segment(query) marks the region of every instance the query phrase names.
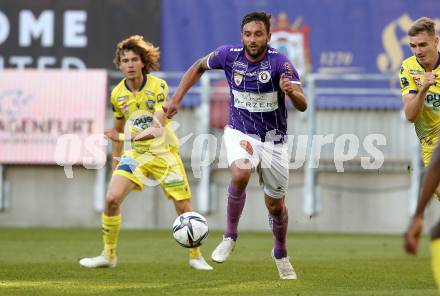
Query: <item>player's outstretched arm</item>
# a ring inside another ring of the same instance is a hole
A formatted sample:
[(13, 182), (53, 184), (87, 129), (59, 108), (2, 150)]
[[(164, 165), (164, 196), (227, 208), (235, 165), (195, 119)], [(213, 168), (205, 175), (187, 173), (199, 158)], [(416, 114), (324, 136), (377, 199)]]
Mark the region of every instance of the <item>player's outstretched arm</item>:
[(137, 134), (132, 136), (132, 141), (137, 141), (146, 140), (154, 138), (159, 137), (163, 134), (165, 127), (164, 129), (166, 117), (164, 111), (156, 111), (154, 112), (153, 121), (153, 126), (150, 127)]
[(440, 182), (440, 145), (438, 145), (433, 155), (422, 185), (422, 191), (417, 205), (416, 212), (405, 234), (405, 241), (404, 246), (406, 251), (410, 254), (416, 254), (418, 247), (421, 234), (423, 226), (423, 222), (424, 212), (431, 198), (434, 193)]
[(163, 108), (168, 118), (172, 118), (178, 111), (183, 98), (190, 88), (198, 81), (205, 71), (209, 69), (207, 65), (207, 61), (209, 57), (209, 55), (201, 58), (194, 63), (184, 74), (180, 82), (178, 87), (169, 103), (165, 106)]
[(423, 181), (421, 197), (419, 199), (415, 215), (422, 216), (427, 205), (439, 184), (440, 182), (440, 145), (437, 145), (436, 149), (433, 154), (431, 161)]

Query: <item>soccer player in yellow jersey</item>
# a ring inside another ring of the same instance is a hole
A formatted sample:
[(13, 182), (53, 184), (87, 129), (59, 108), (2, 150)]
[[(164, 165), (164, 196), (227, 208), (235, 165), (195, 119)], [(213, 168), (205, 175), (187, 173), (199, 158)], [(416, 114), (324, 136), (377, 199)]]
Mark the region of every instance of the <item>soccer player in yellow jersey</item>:
[[(438, 51), (439, 39), (436, 33), (435, 24), (432, 20), (426, 17), (422, 17), (415, 22), (408, 31), (409, 43), (413, 56), (403, 61), (400, 73), (404, 110), (406, 118), (415, 124), (416, 133), (420, 140), (424, 164), (426, 168), (431, 161), (434, 149), (439, 144), (440, 130), (440, 55)], [(431, 195), (435, 192), (438, 198), (440, 194), (439, 180), (433, 175), (438, 174), (439, 166), (440, 145), (434, 157), (423, 186), (422, 196), (419, 200), (415, 216), (405, 235), (405, 249), (412, 254), (416, 253), (422, 227), (424, 211)], [(440, 286), (440, 221), (431, 231), (431, 242), (432, 264), (436, 283)]]
[[(411, 27), (408, 32), (409, 38), (409, 45), (414, 55), (403, 61), (400, 74), (404, 111), (407, 119), (414, 123), (417, 136), (419, 137), (423, 156), (423, 160), (425, 167), (429, 164), (433, 151), (439, 139), (440, 133), (440, 66), (439, 68), (440, 61), (438, 49), (439, 37), (436, 35), (435, 24), (431, 19), (424, 17), (417, 20)], [(440, 187), (435, 191), (440, 195)]]
[[(80, 259), (80, 265), (87, 268), (106, 267), (115, 267), (117, 262), (116, 250), (121, 221), (120, 206), (130, 191), (139, 191), (147, 184), (160, 184), (166, 196), (173, 201), (178, 215), (192, 210), (191, 201), (191, 194), (186, 174), (179, 153), (179, 146), (178, 141), (173, 131), (168, 124), (168, 120), (162, 109), (167, 100), (168, 87), (165, 81), (150, 74), (150, 70), (158, 70), (160, 51), (150, 43), (143, 40), (142, 36), (134, 35), (117, 44), (114, 62), (125, 77), (112, 91), (111, 100), (114, 112), (114, 127), (106, 131), (105, 135), (112, 140), (112, 163), (113, 175), (109, 184), (102, 221), (104, 248), (102, 254), (96, 257)], [(200, 270), (212, 270), (211, 266), (207, 264), (198, 247), (190, 249), (189, 260), (190, 267)], [(131, 147), (123, 151), (125, 145)]]

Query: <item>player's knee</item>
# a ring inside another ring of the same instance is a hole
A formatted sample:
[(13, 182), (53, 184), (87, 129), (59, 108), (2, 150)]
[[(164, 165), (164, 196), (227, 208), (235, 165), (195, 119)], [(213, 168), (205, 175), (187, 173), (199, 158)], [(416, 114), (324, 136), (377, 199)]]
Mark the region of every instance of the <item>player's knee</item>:
[(282, 215), (284, 208), (284, 204), (278, 200), (274, 199), (271, 199), (266, 202), (266, 206), (270, 214), (274, 216), (278, 216)]
[(233, 170), (246, 171), (248, 171), (250, 175), (250, 173), (252, 168), (252, 162), (248, 159), (239, 159), (235, 161), (234, 160), (232, 167)]
[(106, 198), (106, 212), (111, 213), (113, 213), (118, 211), (121, 203), (121, 199), (117, 194), (110, 192), (108, 192)]
[(232, 182), (239, 187), (246, 187), (251, 175), (251, 170), (249, 169), (241, 169), (237, 167), (234, 167), (232, 170)]

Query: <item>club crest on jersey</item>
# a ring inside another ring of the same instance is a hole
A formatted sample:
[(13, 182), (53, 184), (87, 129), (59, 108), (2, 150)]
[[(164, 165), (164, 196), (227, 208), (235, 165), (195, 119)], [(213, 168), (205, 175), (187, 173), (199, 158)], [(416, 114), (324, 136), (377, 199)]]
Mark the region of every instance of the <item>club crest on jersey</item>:
[(424, 84), (422, 82), (420, 78), (421, 77), (413, 77), (413, 79), (416, 85), (420, 87)]
[(147, 100), (146, 102), (146, 106), (149, 110), (153, 110), (154, 108), (154, 101), (152, 100)]
[(238, 86), (242, 83), (243, 77), (243, 75), (241, 73), (235, 72), (233, 74), (233, 79), (235, 84)]
[(267, 83), (271, 78), (269, 71), (265, 71), (267, 70), (259, 72), (258, 79), (261, 83)]

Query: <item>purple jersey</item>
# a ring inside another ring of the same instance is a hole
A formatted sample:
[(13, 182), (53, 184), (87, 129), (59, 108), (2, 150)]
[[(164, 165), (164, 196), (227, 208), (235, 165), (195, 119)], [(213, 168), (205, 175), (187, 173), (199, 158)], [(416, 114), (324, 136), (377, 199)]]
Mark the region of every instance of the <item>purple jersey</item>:
[(229, 125), (233, 128), (249, 135), (255, 135), (259, 137), (261, 141), (267, 141), (284, 142), (287, 132), (287, 113), (285, 101), (285, 95), (279, 86), (280, 74), (285, 73), (286, 77), (293, 83), (300, 84), (299, 75), (287, 57), (273, 48), (269, 46), (265, 57), (260, 61), (255, 63), (248, 60), (245, 56), (245, 52), (243, 46), (234, 46), (226, 45), (218, 48), (209, 56), (207, 64), (208, 68), (213, 69), (223, 69), (230, 87), (230, 114)]

